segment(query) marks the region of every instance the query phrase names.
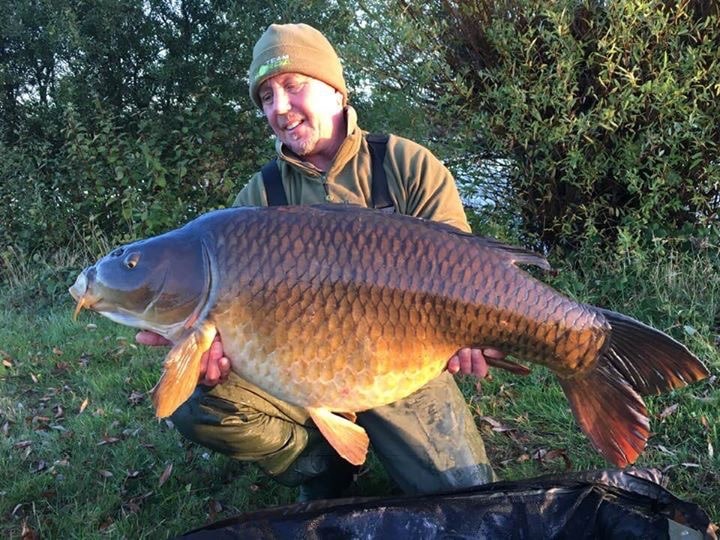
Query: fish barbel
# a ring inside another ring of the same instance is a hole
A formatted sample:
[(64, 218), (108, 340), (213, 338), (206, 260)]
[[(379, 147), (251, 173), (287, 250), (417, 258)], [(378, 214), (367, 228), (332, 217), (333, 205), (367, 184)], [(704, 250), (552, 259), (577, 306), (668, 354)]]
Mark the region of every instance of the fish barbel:
[(325, 437), (344, 458), (356, 465), (364, 461), (369, 442), (364, 430), (345, 417), (395, 401), (410, 394), (441, 373), (450, 357), (462, 346), (496, 347), (518, 358), (546, 366), (556, 374), (580, 426), (603, 457), (620, 467), (633, 463), (645, 447), (649, 433), (648, 413), (641, 396), (664, 392), (707, 377), (708, 370), (687, 348), (667, 335), (624, 315), (573, 301), (518, 268), (517, 263), (549, 268), (547, 261), (539, 255), (434, 222), (344, 205), (313, 207), (234, 208), (210, 212), (173, 231), (117, 248), (81, 273), (70, 290), (79, 310), (86, 307), (122, 324), (159, 333), (175, 343), (165, 361), (163, 375), (152, 392), (157, 416), (168, 417), (189, 397), (198, 382), (201, 356), (218, 332), (235, 373), (280, 399), (305, 408)]

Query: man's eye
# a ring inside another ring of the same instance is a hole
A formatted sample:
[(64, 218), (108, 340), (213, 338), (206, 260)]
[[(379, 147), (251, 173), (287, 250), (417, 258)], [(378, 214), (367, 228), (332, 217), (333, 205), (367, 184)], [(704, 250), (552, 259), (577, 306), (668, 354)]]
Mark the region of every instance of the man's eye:
[(272, 94), (268, 93), (266, 93), (260, 95), (260, 99), (262, 103), (270, 103), (272, 100)]
[(287, 92), (296, 93), (300, 91), (303, 87), (305, 83), (299, 82), (295, 82), (287, 84), (285, 88)]

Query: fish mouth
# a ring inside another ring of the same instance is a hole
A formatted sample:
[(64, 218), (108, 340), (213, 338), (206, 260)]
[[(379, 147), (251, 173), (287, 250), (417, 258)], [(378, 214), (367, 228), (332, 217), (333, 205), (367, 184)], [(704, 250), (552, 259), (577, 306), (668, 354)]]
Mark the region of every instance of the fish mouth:
[(69, 289), (70, 294), (77, 302), (73, 315), (73, 320), (77, 320), (78, 315), (83, 308), (92, 309), (98, 302), (101, 299), (89, 291), (89, 281), (86, 275), (86, 272), (82, 272), (78, 277), (73, 285)]

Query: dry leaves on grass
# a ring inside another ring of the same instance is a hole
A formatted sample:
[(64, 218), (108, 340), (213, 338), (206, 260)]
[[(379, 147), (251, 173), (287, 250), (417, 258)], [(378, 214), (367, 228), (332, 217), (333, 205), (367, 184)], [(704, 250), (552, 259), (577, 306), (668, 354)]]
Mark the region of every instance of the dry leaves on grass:
[(135, 390), (133, 390), (128, 398), (128, 402), (132, 405), (137, 405), (144, 401), (145, 397), (145, 393)]
[(678, 408), (679, 408), (679, 404), (676, 403), (667, 407), (658, 415), (659, 419), (663, 420), (668, 417), (677, 412)]
[(100, 446), (114, 444), (122, 440), (120, 439), (122, 438), (111, 436), (106, 435), (102, 437), (101, 441), (97, 443), (97, 446)]
[(208, 522), (212, 522), (216, 521), (218, 516), (223, 510), (222, 504), (218, 501), (213, 499), (209, 501), (208, 506)]
[(27, 524), (27, 520), (23, 520), (22, 524), (21, 535), (22, 540), (39, 540), (40, 538), (39, 534)]
[(161, 487), (170, 477), (172, 473), (173, 468), (173, 464), (169, 463), (161, 475), (158, 483), (158, 487)]
[(490, 425), (492, 430), (498, 432), (506, 432), (517, 431), (517, 429), (512, 427), (507, 426), (489, 416), (481, 416), (480, 419)]

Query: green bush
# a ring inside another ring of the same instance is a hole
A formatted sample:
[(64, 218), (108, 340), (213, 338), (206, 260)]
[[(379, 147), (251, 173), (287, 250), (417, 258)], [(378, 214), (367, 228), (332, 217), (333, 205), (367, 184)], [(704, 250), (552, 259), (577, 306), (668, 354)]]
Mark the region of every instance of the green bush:
[(2, 240), (8, 244), (18, 246), (28, 251), (47, 251), (72, 241), (86, 243), (99, 233), (112, 240), (119, 241), (160, 232), (172, 228), (204, 211), (229, 204), (238, 189), (262, 159), (257, 152), (245, 150), (243, 143), (251, 129), (236, 133), (235, 128), (243, 124), (242, 114), (211, 100), (167, 115), (145, 110), (124, 118), (99, 110), (94, 117), (82, 119), (72, 107), (67, 106), (60, 129), (61, 136), (55, 144), (40, 141), (3, 147), (0, 173), (5, 180), (0, 189), (0, 199), (3, 205)]
[(612, 247), (619, 240), (652, 247), (666, 237), (695, 240), (717, 230), (720, 201), (720, 63), (717, 52), (720, 48), (719, 2), (663, 2), (648, 0), (621, 2), (510, 0), (506, 1), (474, 0), (425, 2), (421, 7), (393, 1), (395, 47), (382, 43), (376, 50), (379, 65), (388, 66), (388, 58), (404, 59), (409, 67), (395, 69), (387, 88), (399, 87), (415, 96), (436, 136), (459, 176), (468, 176), (479, 163), (497, 163), (496, 174), (474, 177), (472, 184), (496, 208), (518, 214), (526, 237), (540, 247), (573, 250), (588, 242)]

